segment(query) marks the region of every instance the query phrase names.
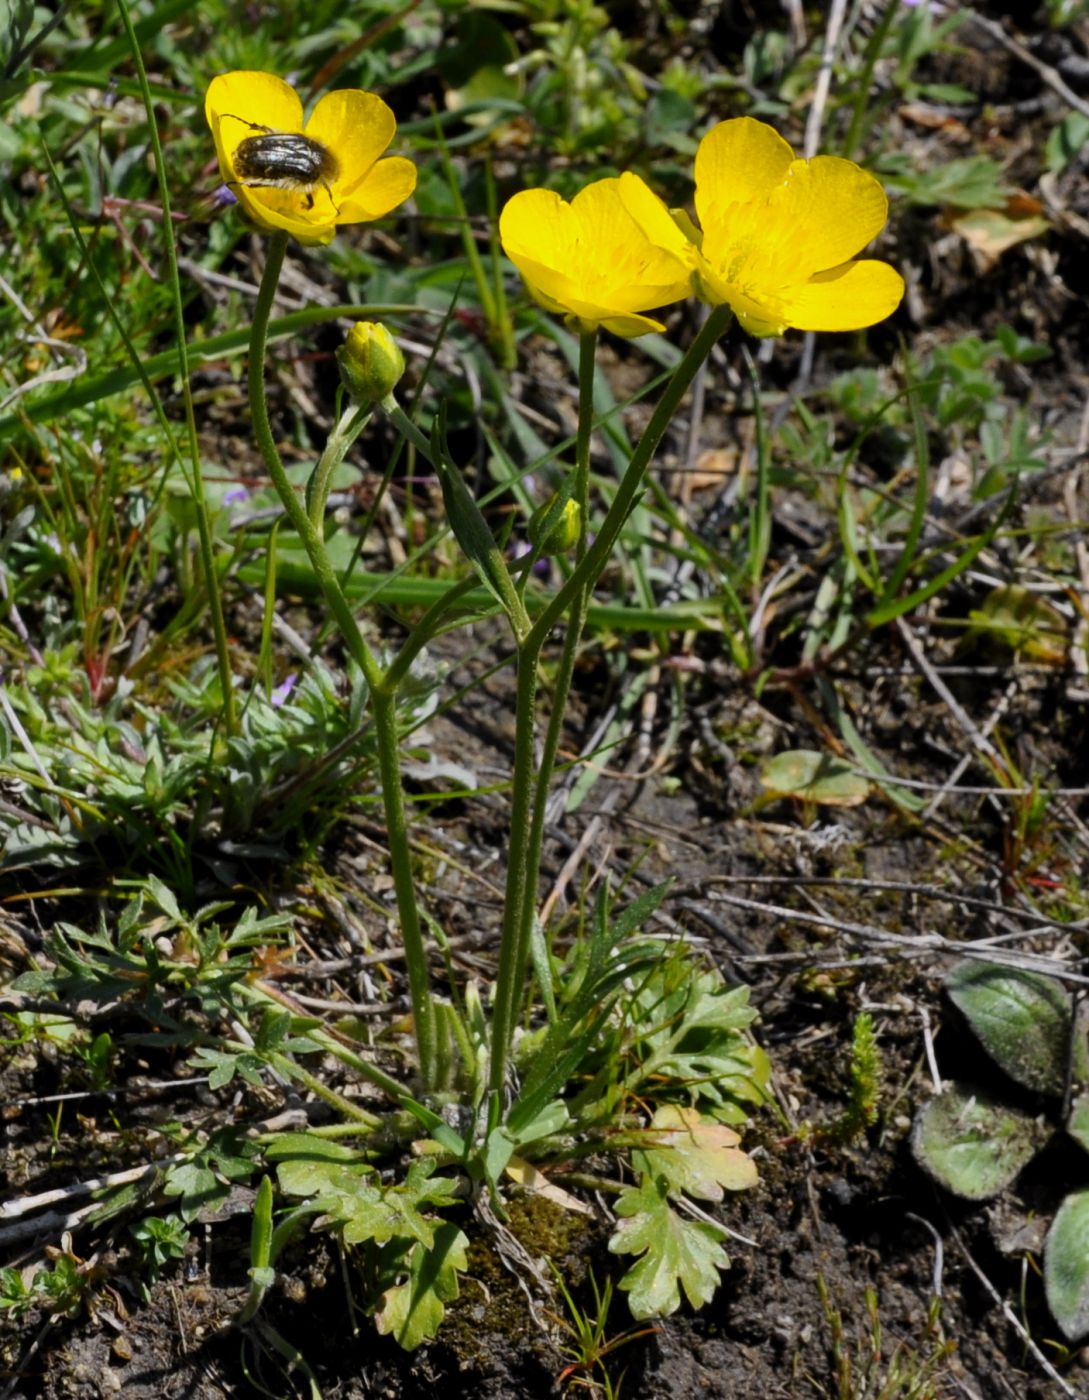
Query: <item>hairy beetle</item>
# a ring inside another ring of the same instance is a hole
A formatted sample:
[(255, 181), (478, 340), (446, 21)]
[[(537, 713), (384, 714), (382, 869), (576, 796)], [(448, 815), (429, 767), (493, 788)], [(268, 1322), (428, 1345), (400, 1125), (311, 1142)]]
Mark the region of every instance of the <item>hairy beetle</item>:
[(233, 120), (240, 121), (260, 134), (246, 137), (234, 148), (231, 159), (239, 179), (236, 183), (249, 187), (297, 191), (308, 196), (308, 208), (313, 208), (315, 191), (320, 188), (326, 191), (335, 210), (331, 187), (339, 172), (338, 160), (325, 146), (314, 138), (298, 132), (284, 132), (229, 114), (223, 114)]

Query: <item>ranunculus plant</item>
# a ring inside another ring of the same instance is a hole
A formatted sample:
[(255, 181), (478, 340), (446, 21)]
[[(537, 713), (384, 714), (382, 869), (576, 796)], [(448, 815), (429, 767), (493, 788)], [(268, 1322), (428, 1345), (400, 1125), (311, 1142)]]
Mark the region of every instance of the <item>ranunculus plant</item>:
[[(642, 494), (653, 456), (699, 369), (734, 317), (754, 333), (863, 327), (890, 313), (903, 293), (900, 277), (884, 263), (852, 260), (885, 223), (886, 198), (874, 179), (849, 161), (799, 161), (772, 128), (747, 120), (723, 123), (703, 138), (696, 161), (696, 206), (702, 234), (631, 172), (590, 183), (569, 201), (541, 188), (514, 193), (499, 216), (499, 240), (538, 305), (566, 320), (579, 337), (578, 426), (574, 469), (528, 527), (529, 553), (512, 565), (445, 446), (440, 421), (426, 434), (397, 403), (403, 354), (386, 327), (357, 324), (339, 354), (346, 402), (301, 498), (285, 471), (270, 422), (264, 382), (269, 317), (289, 238), (326, 244), (341, 225), (374, 219), (397, 207), (415, 188), (411, 162), (385, 154), (396, 131), (392, 112), (372, 93), (330, 93), (306, 120), (294, 90), (268, 74), (236, 73), (214, 79), (206, 104), (222, 172), (252, 221), (271, 235), (250, 341), (249, 392), (255, 439), (290, 524), (305, 548), (345, 647), (366, 684), (411, 1003), (417, 1062), (399, 1078), (342, 1036), (308, 1022), (292, 1041), (266, 1034), (270, 1065), (302, 1082), (344, 1114), (347, 1134), (378, 1132), (381, 1120), (341, 1099), (283, 1048), (322, 1050), (367, 1078), (422, 1126), (428, 1143), (401, 1186), (396, 1211), (415, 1212), (410, 1232), (390, 1226), (390, 1195), (366, 1155), (311, 1134), (281, 1136), (269, 1149), (282, 1192), (301, 1201), (291, 1220), (316, 1213), (350, 1242), (372, 1248), (371, 1273), (380, 1283), (379, 1327), (411, 1347), (434, 1330), (465, 1266), (465, 1237), (437, 1212), (456, 1199), (450, 1164), (490, 1191), (501, 1209), (504, 1176), (525, 1175), (524, 1152), (540, 1162), (593, 1142), (625, 1149), (635, 1183), (620, 1196), (613, 1252), (639, 1255), (621, 1282), (638, 1317), (708, 1301), (727, 1262), (722, 1228), (681, 1210), (684, 1197), (714, 1201), (753, 1184), (756, 1173), (735, 1132), (761, 1097), (768, 1066), (745, 1032), (753, 1018), (746, 993), (638, 933), (666, 894), (653, 889), (616, 916), (603, 893), (561, 989), (539, 910), (539, 878), (548, 797), (578, 648), (590, 599)], [(401, 776), (397, 699), (426, 643), (454, 623), (479, 583), (509, 626), (516, 676), (514, 752), (498, 968), (489, 1002), (470, 984), (443, 1000), (433, 990)], [(374, 411), (381, 411), (437, 472), (451, 529), (472, 568), (425, 611), (397, 650), (381, 654), (360, 627), (325, 544), (325, 515), (331, 475)], [(589, 470), (597, 342), (602, 331), (629, 338), (667, 329), (656, 313), (696, 292), (712, 308), (670, 375), (604, 510), (593, 513)], [(256, 1211), (249, 1318), (259, 1306), (288, 1229), (271, 1229), (272, 1192), (263, 1186)], [(545, 647), (560, 626), (565, 630), (547, 724), (539, 727), (537, 701)], [(530, 566), (542, 553), (567, 552), (567, 575), (553, 594), (529, 594)], [(278, 994), (258, 980), (238, 993), (271, 1008)]]

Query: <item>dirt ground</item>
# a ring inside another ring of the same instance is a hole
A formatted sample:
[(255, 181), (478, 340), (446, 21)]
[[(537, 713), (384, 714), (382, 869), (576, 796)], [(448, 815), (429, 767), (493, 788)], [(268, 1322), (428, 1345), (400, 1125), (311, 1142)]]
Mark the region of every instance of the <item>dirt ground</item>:
[[(678, 883), (668, 910), (730, 977), (747, 981), (762, 1015), (757, 1034), (772, 1056), (779, 1115), (761, 1114), (747, 1143), (757, 1148), (762, 1184), (731, 1202), (720, 1218), (737, 1234), (721, 1289), (709, 1308), (658, 1322), (613, 1354), (626, 1396), (755, 1398), (935, 1394), (1039, 1400), (1089, 1391), (1079, 1360), (1064, 1368), (1066, 1392), (1045, 1375), (1026, 1350), (1018, 1323), (1043, 1345), (1052, 1333), (1031, 1253), (1064, 1192), (1089, 1176), (1077, 1150), (1054, 1145), (995, 1205), (966, 1207), (939, 1191), (916, 1166), (907, 1145), (913, 1110), (932, 1092), (923, 1059), (923, 1029), (932, 1033), (939, 1063), (967, 1078), (994, 1075), (942, 1004), (938, 983), (950, 956), (877, 956), (828, 927), (795, 925), (778, 915), (716, 902), (719, 892), (902, 934), (938, 933), (956, 942), (1002, 928), (1002, 918), (939, 896), (929, 901), (884, 885), (907, 884), (997, 902), (996, 869), (984, 854), (1003, 834), (977, 809), (963, 854), (951, 854), (948, 831), (905, 819), (879, 802), (807, 823), (789, 806), (753, 812), (754, 777), (689, 733), (670, 768), (685, 780), (668, 796), (648, 785), (607, 783), (594, 805), (609, 813), (594, 851), (626, 867), (637, 855), (647, 880), (669, 873)], [(104, 1276), (94, 1314), (7, 1330), (4, 1345), (11, 1397), (287, 1395), (283, 1370), (233, 1325), (245, 1293), (251, 1191), (239, 1189), (228, 1208), (197, 1231), (188, 1254), (141, 1302), (125, 1269), (125, 1231), (95, 1242)], [(565, 1365), (555, 1298), (528, 1300), (478, 1223), (471, 1271), (438, 1342), (408, 1356), (352, 1316), (349, 1280), (331, 1250), (297, 1247), (269, 1316), (278, 1331), (300, 1348), (326, 1397), (422, 1397), (435, 1393), (489, 1398), (556, 1395)], [(115, 1107), (89, 1101), (60, 1124), (51, 1169), (32, 1150), (48, 1137), (47, 1104), (18, 1105), (66, 1087), (48, 1063), (21, 1064), (16, 1056), (5, 1073), (8, 1190), (87, 1173), (97, 1135), (122, 1116), (132, 1134), (167, 1117), (198, 1115), (230, 1100), (188, 1088)], [(851, 1019), (862, 1008), (874, 1013), (885, 1065), (880, 1122), (865, 1138), (844, 1148), (807, 1149), (798, 1138), (797, 1123), (831, 1123), (845, 1102)], [(547, 1249), (585, 1305), (590, 1301), (589, 1272), (608, 1274), (607, 1217), (568, 1217), (546, 1203), (521, 1203), (511, 1226), (532, 1251)], [(931, 771), (931, 741), (956, 738), (916, 683), (900, 680), (865, 708), (871, 739), (884, 715), (885, 757), (900, 775)], [(792, 743), (813, 737), (806, 724), (702, 679), (694, 702), (718, 732), (788, 725)], [(484, 801), (439, 822), (465, 855), (486, 862), (500, 837), (501, 805)], [(896, 1350), (919, 1365), (932, 1359), (931, 1390), (864, 1389), (868, 1359)], [(1062, 700), (1063, 678), (1027, 676), (1017, 680), (1025, 731), (1044, 732)], [(504, 762), (504, 746), (484, 748), (484, 715), (446, 732), (451, 750), (485, 768)], [(552, 869), (594, 814), (585, 809), (557, 829)], [(348, 832), (333, 858), (357, 874), (374, 859)], [(239, 1122), (280, 1106), (247, 1090), (232, 1107)], [(981, 715), (1012, 672), (973, 698)], [(629, 1327), (622, 1300), (613, 1305), (610, 1333)], [(461, 889), (445, 886), (454, 936)], [(352, 994), (351, 980), (339, 979), (319, 994)], [(144, 1075), (162, 1081), (170, 1067), (145, 1062)], [(837, 1388), (847, 1356), (856, 1388)], [(878, 1335), (864, 1295), (875, 1292)], [(476, 917), (463, 902), (461, 921), (467, 931)], [(470, 955), (486, 967), (486, 942)], [(927, 1316), (940, 1291), (940, 1314)]]

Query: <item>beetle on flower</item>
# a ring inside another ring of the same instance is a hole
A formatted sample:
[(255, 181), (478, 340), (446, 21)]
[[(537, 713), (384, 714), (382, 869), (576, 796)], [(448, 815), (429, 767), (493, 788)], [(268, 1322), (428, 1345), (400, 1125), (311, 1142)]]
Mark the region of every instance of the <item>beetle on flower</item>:
[(222, 177), (256, 224), (267, 231), (284, 230), (305, 244), (328, 244), (338, 225), (370, 221), (383, 217), (411, 195), (417, 182), (413, 162), (401, 157), (382, 158), (397, 129), (391, 108), (377, 95), (359, 90), (340, 90), (323, 95), (305, 123), (300, 97), (290, 85), (272, 74), (242, 70), (216, 76), (209, 87), (204, 108), (215, 142)]

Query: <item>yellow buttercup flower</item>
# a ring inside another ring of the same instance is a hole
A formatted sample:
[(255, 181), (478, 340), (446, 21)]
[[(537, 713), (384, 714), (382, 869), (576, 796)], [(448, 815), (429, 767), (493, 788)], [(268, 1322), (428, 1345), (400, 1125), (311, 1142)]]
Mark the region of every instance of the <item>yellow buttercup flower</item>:
[(417, 182), (413, 162), (401, 157), (381, 158), (396, 132), (396, 121), (390, 108), (378, 95), (359, 90), (338, 90), (321, 97), (305, 124), (301, 99), (290, 85), (274, 75), (253, 71), (236, 71), (215, 77), (208, 90), (204, 109), (214, 138), (221, 174), (252, 219), (265, 230), (284, 230), (305, 244), (328, 244), (338, 225), (371, 221), (384, 216), (411, 195)]
[(695, 161), (695, 203), (702, 234), (681, 214), (674, 222), (660, 203), (647, 233), (679, 256), (687, 255), (694, 269), (696, 294), (712, 305), (729, 304), (744, 328), (757, 336), (778, 335), (790, 327), (806, 331), (842, 331), (868, 327), (890, 315), (904, 296), (904, 279), (889, 265), (878, 260), (851, 260), (885, 226), (888, 201), (878, 180), (849, 160), (821, 155), (809, 161), (796, 159), (790, 146), (772, 127), (748, 117), (717, 123), (700, 142)]
[(621, 336), (632, 337), (664, 329), (661, 323), (640, 313), (672, 303), (690, 294), (692, 272), (682, 257), (655, 244), (644, 230), (642, 215), (652, 220), (660, 203), (639, 177), (628, 173), (619, 177), (599, 180), (583, 188), (569, 204), (551, 190), (527, 190), (512, 196), (501, 213), (499, 231), (504, 251), (518, 269), (535, 299), (549, 311), (562, 314), (580, 330), (589, 331), (601, 326)]

